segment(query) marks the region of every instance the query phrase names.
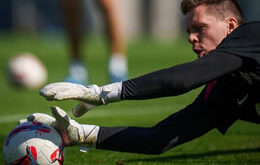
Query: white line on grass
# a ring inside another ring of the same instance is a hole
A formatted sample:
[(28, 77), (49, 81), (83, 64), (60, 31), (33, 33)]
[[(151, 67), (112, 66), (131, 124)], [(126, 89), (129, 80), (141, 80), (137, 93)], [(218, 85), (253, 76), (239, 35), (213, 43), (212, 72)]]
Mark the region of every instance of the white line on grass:
[(3, 123), (17, 122), (21, 119), (22, 119), (26, 117), (26, 114), (15, 114), (11, 115), (1, 115), (0, 118), (0, 124)]
[[(80, 119), (90, 118), (105, 117), (114, 117), (118, 116), (123, 117), (149, 115), (164, 114), (173, 112), (181, 108), (184, 105), (179, 105), (174, 104), (176, 105), (169, 105), (165, 106), (161, 105), (149, 107), (133, 108), (132, 107), (126, 108), (127, 107), (121, 108), (115, 108), (107, 109), (93, 110), (87, 114), (79, 118)], [(30, 114), (28, 113), (24, 113), (22, 114), (2, 115), (0, 117), (0, 124), (6, 123), (17, 122), (21, 119), (25, 118)], [(69, 115), (72, 116), (70, 111), (69, 110)]]

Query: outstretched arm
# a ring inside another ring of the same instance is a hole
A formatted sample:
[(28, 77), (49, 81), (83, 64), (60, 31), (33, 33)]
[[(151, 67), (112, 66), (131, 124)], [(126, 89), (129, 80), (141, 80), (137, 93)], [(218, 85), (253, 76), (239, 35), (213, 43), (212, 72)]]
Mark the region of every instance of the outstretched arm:
[(154, 126), (152, 127), (100, 127), (98, 136), (96, 144), (96, 148), (99, 149), (113, 150), (116, 151), (137, 153), (148, 154), (160, 154), (165, 152), (174, 147), (195, 139), (203, 135), (214, 128), (217, 121), (222, 119), (220, 118), (216, 118), (214, 114), (204, 110), (201, 106), (201, 97), (195, 101), (195, 102), (183, 109), (171, 115)]
[(234, 55), (223, 53), (216, 53), (214, 54), (210, 54), (202, 58), (196, 60), (192, 62), (157, 71), (126, 81), (107, 85), (100, 87), (94, 85), (86, 87), (82, 85), (67, 83), (54, 83), (46, 86), (41, 90), (40, 94), (49, 100), (61, 100), (72, 99), (84, 102), (76, 106), (73, 110), (73, 114), (78, 117), (97, 105), (101, 105), (122, 100), (129, 100), (148, 99), (162, 97), (179, 95), (205, 84), (206, 83), (224, 75), (228, 74), (242, 67), (242, 59), (239, 57)]
[(122, 86), (122, 90), (121, 99), (124, 100), (149, 99), (154, 98), (179, 95), (198, 87), (203, 85), (217, 78), (230, 73), (242, 67), (242, 59), (239, 57), (234, 55), (223, 53), (211, 53), (204, 57), (188, 63), (183, 64), (169, 68), (157, 71), (123, 82)]

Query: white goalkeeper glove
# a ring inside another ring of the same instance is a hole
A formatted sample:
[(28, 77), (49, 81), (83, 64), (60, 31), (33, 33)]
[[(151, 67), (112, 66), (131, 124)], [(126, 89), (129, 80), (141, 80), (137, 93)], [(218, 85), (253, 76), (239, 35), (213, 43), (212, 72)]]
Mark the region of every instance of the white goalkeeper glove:
[(75, 117), (79, 117), (81, 116), (88, 111), (93, 108), (100, 105), (104, 105), (109, 103), (112, 102), (120, 101), (121, 100), (122, 82), (114, 83), (100, 87), (96, 85), (84, 86), (83, 85), (64, 82), (59, 82), (57, 83), (52, 83), (46, 86), (40, 90), (40, 94), (48, 100), (57, 101), (66, 100), (71, 99), (81, 101), (79, 104), (74, 107), (72, 112)]
[(41, 113), (35, 113), (30, 115), (25, 119), (20, 119), (19, 124), (30, 121), (33, 121), (43, 123), (55, 128), (60, 134), (63, 140), (64, 145), (65, 147), (70, 146), (78, 145), (88, 147), (95, 147), (99, 129), (99, 126), (93, 125), (80, 124), (74, 120), (73, 120), (69, 117), (65, 111), (58, 107), (51, 107), (51, 111), (54, 117)]

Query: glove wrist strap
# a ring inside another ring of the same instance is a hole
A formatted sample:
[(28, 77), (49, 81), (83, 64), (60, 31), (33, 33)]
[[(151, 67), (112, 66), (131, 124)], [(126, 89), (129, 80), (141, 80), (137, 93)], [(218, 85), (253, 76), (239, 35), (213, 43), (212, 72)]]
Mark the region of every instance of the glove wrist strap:
[(104, 104), (109, 104), (107, 103), (121, 101), (122, 84), (122, 82), (116, 82), (118, 83), (113, 83), (102, 87), (101, 86), (102, 90), (100, 95), (102, 99)]

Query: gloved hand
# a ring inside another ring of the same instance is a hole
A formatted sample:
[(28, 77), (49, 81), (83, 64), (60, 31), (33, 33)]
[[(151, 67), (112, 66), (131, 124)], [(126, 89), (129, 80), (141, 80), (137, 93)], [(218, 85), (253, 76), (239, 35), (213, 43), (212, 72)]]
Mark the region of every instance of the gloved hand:
[(51, 107), (51, 111), (54, 117), (41, 113), (35, 113), (30, 115), (25, 119), (21, 119), (18, 123), (20, 124), (25, 122), (32, 121), (43, 123), (53, 127), (58, 131), (62, 138), (65, 147), (69, 146), (78, 145), (90, 147), (96, 146), (95, 145), (97, 139), (97, 135), (99, 130), (99, 127), (95, 125), (82, 125), (77, 122), (76, 121), (71, 119), (67, 114), (67, 113), (60, 108), (53, 106), (55, 107)]
[(104, 105), (109, 103), (112, 102), (120, 101), (121, 99), (122, 82), (115, 83), (107, 85), (100, 87), (96, 85), (91, 85), (86, 87), (82, 85), (64, 82), (60, 82), (56, 83), (53, 83), (46, 86), (40, 90), (40, 94), (48, 100), (57, 101), (66, 100), (71, 99), (81, 101), (78, 105), (73, 108), (73, 115), (76, 117), (82, 116), (85, 113), (91, 109), (99, 105)]
[(48, 125), (52, 127), (54, 127), (55, 118), (53, 118), (53, 117), (46, 114), (40, 113), (32, 113), (34, 114), (30, 114), (29, 117), (28, 115), (26, 119), (22, 119), (18, 121), (18, 124), (21, 124), (26, 122), (33, 121), (43, 123)]

